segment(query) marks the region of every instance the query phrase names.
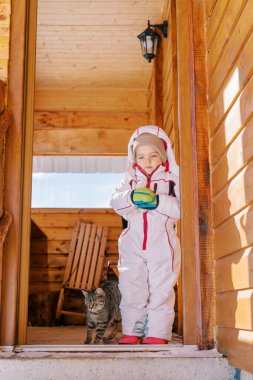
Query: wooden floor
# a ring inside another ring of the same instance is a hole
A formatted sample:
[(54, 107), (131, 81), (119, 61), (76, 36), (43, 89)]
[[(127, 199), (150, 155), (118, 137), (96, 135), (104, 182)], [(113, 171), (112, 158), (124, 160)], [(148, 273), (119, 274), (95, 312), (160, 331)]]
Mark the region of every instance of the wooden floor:
[[(44, 327), (28, 327), (27, 332), (27, 345), (54, 345), (59, 344), (66, 345), (79, 345), (84, 343), (84, 338), (86, 334), (86, 326), (74, 325), (72, 326)], [(182, 345), (182, 338), (175, 334), (173, 334), (173, 338), (170, 344), (175, 345)], [(118, 341), (123, 335), (119, 332), (113, 340), (111, 340), (109, 344), (117, 344)], [(109, 334), (110, 330), (106, 331), (105, 337)]]

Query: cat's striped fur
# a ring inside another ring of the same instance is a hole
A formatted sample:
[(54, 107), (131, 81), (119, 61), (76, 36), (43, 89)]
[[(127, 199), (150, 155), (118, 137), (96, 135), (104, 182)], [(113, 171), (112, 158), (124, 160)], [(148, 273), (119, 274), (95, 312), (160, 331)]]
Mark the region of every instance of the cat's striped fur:
[(113, 331), (107, 339), (111, 339), (117, 334), (118, 328), (118, 324), (121, 320), (121, 317), (119, 307), (121, 296), (118, 287), (118, 282), (113, 280), (109, 280), (102, 283), (98, 289), (92, 290), (82, 290), (85, 300), (85, 305), (87, 309), (87, 333), (86, 338), (84, 343), (89, 345), (92, 341), (92, 334), (94, 329), (96, 329), (96, 333), (94, 341), (94, 344), (100, 344), (106, 342), (103, 339), (106, 328), (109, 324), (113, 323)]

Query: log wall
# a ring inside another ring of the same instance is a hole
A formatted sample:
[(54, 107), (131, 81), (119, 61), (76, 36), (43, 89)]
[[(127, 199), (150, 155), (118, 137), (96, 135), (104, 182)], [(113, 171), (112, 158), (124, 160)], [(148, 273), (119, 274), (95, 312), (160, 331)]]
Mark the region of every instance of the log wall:
[(253, 303), (253, 233), (253, 155), (252, 151), (253, 135), (253, 111), (252, 107), (253, 97), (253, 48), (252, 39), (253, 23), (252, 14), (253, 0), (224, 1), (206, 0), (206, 20), (207, 62), (209, 82), (208, 97), (211, 162), (211, 177), (215, 264), (216, 290), (216, 312), (217, 340), (219, 350), (229, 357), (230, 362), (235, 366), (253, 373), (252, 353), (253, 349), (253, 321), (252, 317)]
[(8, 72), (9, 50), (9, 46), (10, 24), (10, 11), (11, 1), (9, 0), (2, 0), (0, 4), (0, 18), (1, 22), (0, 27), (0, 79), (4, 82), (8, 81), (7, 80)]
[(32, 209), (31, 244), (30, 264), (29, 305), (29, 322), (33, 325), (53, 325), (55, 322), (55, 312), (59, 291), (62, 284), (71, 237), (75, 222), (79, 219), (92, 223), (109, 227), (107, 248), (106, 251), (106, 265), (109, 260), (114, 261), (118, 259), (118, 250), (117, 241), (122, 229), (121, 219), (112, 209)]
[[(178, 129), (177, 88), (176, 37), (176, 27), (175, 20), (176, 14), (175, 1), (166, 0), (164, 8), (163, 19), (168, 21), (168, 37), (158, 42), (162, 45), (158, 47), (157, 56), (154, 61), (153, 72), (149, 87), (148, 98), (148, 120), (149, 124), (156, 124), (163, 128), (169, 137), (173, 148), (174, 148), (177, 160), (178, 160)], [(159, 106), (161, 109), (162, 117), (157, 116), (157, 111), (159, 111)], [(162, 70), (159, 79), (158, 77), (157, 71)], [(156, 62), (160, 59), (163, 62)], [(162, 51), (160, 56), (161, 49)]]

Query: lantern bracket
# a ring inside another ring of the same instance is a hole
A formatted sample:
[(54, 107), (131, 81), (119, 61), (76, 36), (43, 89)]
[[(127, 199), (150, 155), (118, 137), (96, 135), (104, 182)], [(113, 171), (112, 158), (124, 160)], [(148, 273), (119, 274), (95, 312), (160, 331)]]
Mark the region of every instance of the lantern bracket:
[(148, 28), (152, 27), (158, 29), (162, 32), (163, 36), (163, 37), (167, 38), (168, 32), (168, 21), (166, 20), (161, 24), (150, 24), (150, 20), (148, 20)]

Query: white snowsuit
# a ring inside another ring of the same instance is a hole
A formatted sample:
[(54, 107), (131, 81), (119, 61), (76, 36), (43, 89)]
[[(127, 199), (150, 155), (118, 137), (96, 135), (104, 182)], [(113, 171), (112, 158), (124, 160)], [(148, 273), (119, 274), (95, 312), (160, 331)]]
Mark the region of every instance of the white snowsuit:
[[(175, 227), (175, 222), (180, 216), (179, 193), (179, 171), (174, 158), (169, 139), (162, 129), (155, 126), (145, 126), (138, 129), (132, 136), (129, 142), (128, 151), (129, 167), (125, 176), (112, 196), (111, 205), (118, 214), (128, 221), (128, 226), (123, 231), (119, 239), (119, 260), (118, 264), (119, 274), (119, 286), (122, 296), (120, 305), (122, 317), (123, 334), (144, 337), (153, 337), (170, 340), (175, 313), (174, 310), (175, 296), (173, 288), (177, 280), (180, 269), (180, 249)], [(142, 133), (151, 133), (163, 139), (167, 144), (168, 165), (160, 165), (148, 176), (139, 168), (133, 166), (132, 144), (135, 138)], [(157, 208), (153, 210), (140, 209), (130, 200), (133, 189), (147, 187), (159, 195), (159, 203)]]

